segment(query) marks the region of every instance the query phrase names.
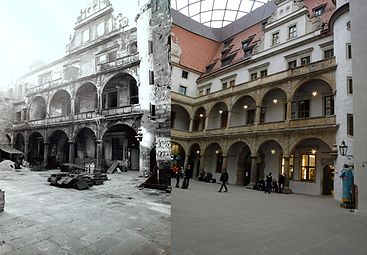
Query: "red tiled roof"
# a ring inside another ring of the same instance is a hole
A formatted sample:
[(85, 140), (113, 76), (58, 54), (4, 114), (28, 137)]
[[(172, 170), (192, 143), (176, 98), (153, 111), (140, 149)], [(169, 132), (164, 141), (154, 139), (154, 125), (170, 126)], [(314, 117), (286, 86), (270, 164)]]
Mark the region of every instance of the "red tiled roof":
[(220, 42), (216, 42), (199, 35), (195, 34), (180, 27), (176, 25), (172, 25), (172, 30), (171, 30), (174, 34), (173, 40), (177, 41), (178, 39), (178, 44), (182, 50), (182, 54), (180, 60), (180, 65), (193, 69), (202, 73), (205, 73), (206, 67), (210, 62), (217, 49), (221, 44)]

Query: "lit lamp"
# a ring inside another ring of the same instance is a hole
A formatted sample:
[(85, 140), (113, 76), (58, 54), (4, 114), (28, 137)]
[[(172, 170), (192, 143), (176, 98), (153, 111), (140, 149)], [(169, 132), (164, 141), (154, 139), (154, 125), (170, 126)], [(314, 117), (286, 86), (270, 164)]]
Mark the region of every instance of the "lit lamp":
[(276, 105), (278, 101), (275, 97), (273, 100), (274, 105), (275, 103)]
[(221, 110), (219, 110), (219, 114), (222, 114), (224, 112)]
[(246, 109), (248, 108), (248, 105), (244, 105), (243, 108)]
[(276, 150), (275, 152), (275, 149), (271, 149), (271, 154), (275, 154)]
[(199, 115), (201, 118), (205, 115), (201, 113)]
[(198, 150), (195, 152), (198, 154), (200, 154), (200, 151)]
[(317, 151), (315, 150), (317, 149), (312, 149), (311, 152), (314, 156), (315, 155)]
[(317, 91), (313, 91), (312, 94), (314, 97), (318, 94)]
[(347, 157), (349, 159), (353, 158), (353, 155), (349, 155), (347, 154), (348, 146), (346, 145), (344, 139), (341, 144), (340, 146), (339, 144), (339, 151), (340, 155)]

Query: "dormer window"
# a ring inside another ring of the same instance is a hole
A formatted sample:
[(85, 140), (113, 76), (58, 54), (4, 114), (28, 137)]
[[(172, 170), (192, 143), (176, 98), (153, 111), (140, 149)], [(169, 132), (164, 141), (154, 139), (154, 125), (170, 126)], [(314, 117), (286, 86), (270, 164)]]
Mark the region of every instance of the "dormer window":
[(206, 73), (210, 73), (213, 69), (216, 63), (212, 63), (206, 66)]
[(226, 57), (221, 59), (221, 67), (223, 67), (229, 65), (232, 61), (234, 57), (236, 54), (235, 52), (234, 54), (232, 54)]
[(230, 46), (233, 40), (233, 38), (229, 38), (231, 39), (226, 39), (228, 40), (224, 41), (224, 48), (226, 48)]
[(327, 5), (323, 5), (319, 6), (313, 9), (314, 15), (316, 17), (318, 17), (322, 15), (325, 11), (325, 6)]
[(252, 52), (254, 45), (250, 46), (253, 38), (254, 38), (254, 35), (252, 36), (247, 39), (243, 41), (242, 42), (242, 47), (244, 52), (244, 56), (245, 58), (249, 57), (252, 53)]

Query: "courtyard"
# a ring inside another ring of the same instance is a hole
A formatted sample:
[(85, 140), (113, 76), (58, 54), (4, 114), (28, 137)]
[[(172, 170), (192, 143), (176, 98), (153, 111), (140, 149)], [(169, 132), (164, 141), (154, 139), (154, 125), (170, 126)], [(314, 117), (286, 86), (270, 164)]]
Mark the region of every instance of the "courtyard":
[(187, 190), (174, 188), (172, 195), (172, 253), (176, 255), (199, 255), (211, 254), (232, 255), (239, 254), (261, 255), (294, 254), (302, 255), (311, 254), (324, 255), (335, 254), (367, 254), (367, 215), (358, 212), (354, 213), (339, 207), (339, 202), (328, 196), (317, 196), (293, 194), (288, 195), (274, 193), (268, 194), (258, 191), (246, 189), (242, 186), (228, 185), (229, 192), (218, 193), (220, 184), (205, 183), (192, 180)]
[(170, 194), (155, 190), (137, 188), (142, 180), (135, 171), (109, 175), (110, 180), (105, 181), (104, 185), (94, 186), (87, 190), (64, 189), (51, 186), (47, 183), (47, 178), (52, 171), (38, 172), (6, 170), (0, 169), (0, 188), (5, 191), (6, 203), (4, 212), (0, 213), (0, 254), (14, 255), (61, 254), (85, 254), (89, 255), (98, 254), (116, 254), (120, 255), (141, 254), (168, 254), (170, 243), (170, 219), (171, 213)]

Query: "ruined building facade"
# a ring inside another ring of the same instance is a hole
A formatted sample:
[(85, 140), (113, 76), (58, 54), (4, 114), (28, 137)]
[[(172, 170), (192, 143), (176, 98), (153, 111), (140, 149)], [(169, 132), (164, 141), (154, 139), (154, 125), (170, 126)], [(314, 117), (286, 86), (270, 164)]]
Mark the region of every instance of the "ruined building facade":
[(156, 112), (154, 91), (156, 87), (155, 71), (153, 52), (157, 46), (152, 35), (150, 20), (152, 10), (150, 1), (140, 1), (140, 13), (137, 14), (136, 27), (129, 26), (129, 21), (120, 14), (115, 18), (112, 6), (108, 1), (95, 1), (80, 12), (74, 29), (74, 33), (66, 47), (66, 55), (60, 59), (23, 75), (17, 82), (14, 89), (19, 100), (14, 104), (14, 123), (8, 133), (13, 147), (24, 152), (25, 159), (32, 163), (41, 163), (48, 164), (49, 156), (55, 156), (58, 163), (68, 162), (84, 164), (93, 162), (102, 167), (108, 167), (113, 160), (129, 164), (129, 168), (144, 173), (149, 172), (155, 162), (156, 130), (156, 119), (160, 118)]

